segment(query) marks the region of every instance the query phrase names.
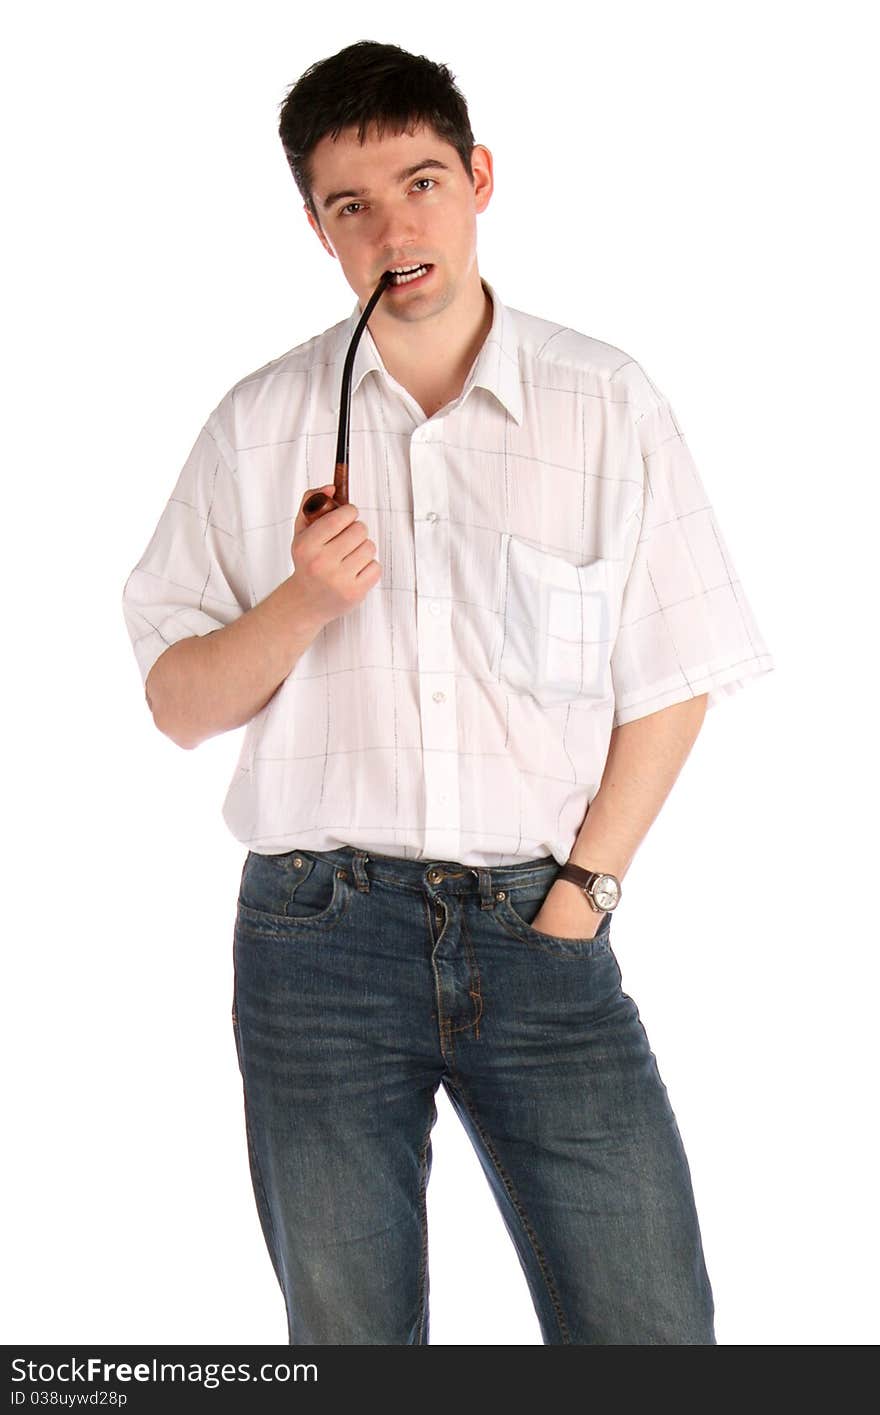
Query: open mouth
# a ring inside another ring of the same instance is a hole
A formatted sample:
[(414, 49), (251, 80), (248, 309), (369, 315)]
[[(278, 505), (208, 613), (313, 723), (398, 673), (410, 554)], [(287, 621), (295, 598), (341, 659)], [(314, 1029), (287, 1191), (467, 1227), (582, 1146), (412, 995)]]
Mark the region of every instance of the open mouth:
[(411, 284), (424, 278), (433, 268), (433, 264), (423, 264), (404, 268), (398, 273), (387, 272), (392, 274), (391, 285), (398, 286)]

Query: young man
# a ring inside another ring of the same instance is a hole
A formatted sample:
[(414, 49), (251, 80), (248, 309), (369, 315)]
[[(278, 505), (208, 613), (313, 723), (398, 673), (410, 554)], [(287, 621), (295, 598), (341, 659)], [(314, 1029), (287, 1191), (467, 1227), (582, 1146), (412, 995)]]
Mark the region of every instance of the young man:
[[(427, 1344), (429, 1330), (426, 1198), (437, 1088), (442, 1082), (476, 1149), (517, 1249), (546, 1344), (715, 1344), (714, 1311), (685, 1151), (653, 1052), (609, 939), (621, 881), (687, 757), (709, 706), (773, 666), (670, 404), (634, 359), (612, 345), (505, 306), (476, 265), (476, 220), (493, 195), (492, 153), (473, 142), (465, 104), (447, 69), (390, 46), (360, 42), (307, 71), (286, 97), (279, 131), (312, 228), (358, 298), (352, 316), (238, 381), (206, 420), (148, 548), (124, 587), (124, 613), (157, 726), (182, 747), (248, 724), (222, 813), (247, 849), (235, 922), (233, 1015), (255, 1200), (286, 1305), (291, 1344)], [(306, 524), (303, 501), (332, 484), (343, 363), (361, 312), (385, 270), (419, 265), (427, 272), (383, 291), (359, 343), (351, 377), (350, 503)]]

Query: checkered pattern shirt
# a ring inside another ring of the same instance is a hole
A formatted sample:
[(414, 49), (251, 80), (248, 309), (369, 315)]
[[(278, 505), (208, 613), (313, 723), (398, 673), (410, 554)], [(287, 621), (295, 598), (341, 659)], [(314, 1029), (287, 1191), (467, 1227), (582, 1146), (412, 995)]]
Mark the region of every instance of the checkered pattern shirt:
[[(247, 725), (222, 815), (235, 838), (257, 854), (354, 846), (388, 855), (500, 866), (551, 855), (565, 863), (602, 776), (612, 728), (707, 692), (709, 709), (774, 666), (673, 409), (637, 361), (620, 349), (566, 327), (507, 307), (484, 279), (495, 318), (458, 397), (431, 417), (386, 370), (368, 325), (360, 338), (352, 374), (349, 495), (377, 548), (382, 577), (357, 607), (324, 627), (263, 709)], [(169, 644), (227, 626), (291, 576), (293, 524), (304, 493), (333, 479), (343, 362), (362, 309), (357, 304), (349, 317), (239, 380), (208, 415), (146, 549), (123, 587), (123, 614), (142, 680)]]

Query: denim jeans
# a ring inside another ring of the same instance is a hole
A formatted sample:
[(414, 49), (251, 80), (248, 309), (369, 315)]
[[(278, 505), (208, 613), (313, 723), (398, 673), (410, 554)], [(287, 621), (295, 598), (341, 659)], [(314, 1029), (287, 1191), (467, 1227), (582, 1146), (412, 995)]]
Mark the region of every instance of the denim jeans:
[(502, 868), (467, 867), (453, 861), (408, 860), (347, 847), (325, 852), (248, 853), (242, 872), (234, 935), (233, 1026), (242, 1081), (249, 1164), (260, 1223), (285, 1302), (290, 1344), (427, 1344), (429, 1340), (427, 1190), (437, 1089), (441, 1082), (477, 1153), (524, 1271), (545, 1344), (715, 1344), (713, 1303), (687, 1160), (674, 1114), (636, 1005), (623, 990), (606, 914), (594, 939), (557, 938), (530, 926), (560, 868), (553, 856)]

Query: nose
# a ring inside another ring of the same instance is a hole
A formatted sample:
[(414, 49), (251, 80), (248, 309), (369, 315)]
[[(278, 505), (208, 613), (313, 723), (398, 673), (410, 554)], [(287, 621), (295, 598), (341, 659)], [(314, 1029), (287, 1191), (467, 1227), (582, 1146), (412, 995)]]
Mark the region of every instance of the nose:
[(390, 265), (405, 264), (409, 258), (409, 251), (419, 252), (418, 228), (412, 219), (396, 212), (380, 220), (377, 235), (377, 245), (380, 252), (380, 261), (385, 257)]

